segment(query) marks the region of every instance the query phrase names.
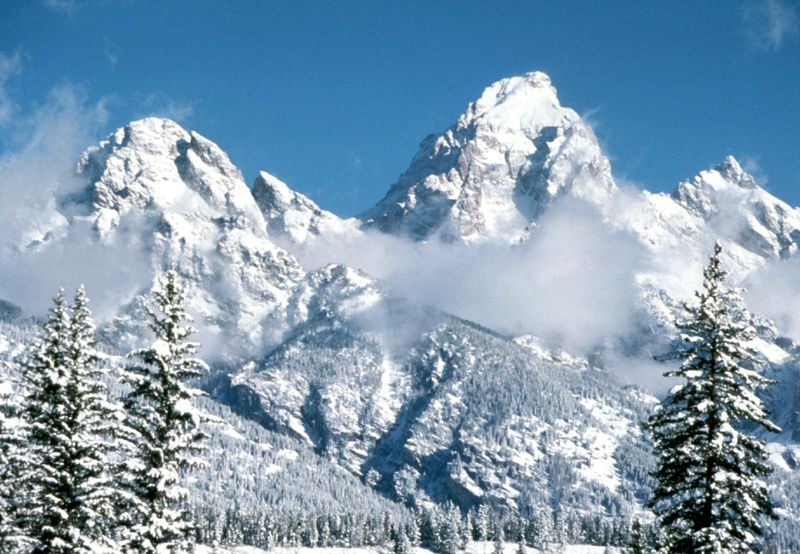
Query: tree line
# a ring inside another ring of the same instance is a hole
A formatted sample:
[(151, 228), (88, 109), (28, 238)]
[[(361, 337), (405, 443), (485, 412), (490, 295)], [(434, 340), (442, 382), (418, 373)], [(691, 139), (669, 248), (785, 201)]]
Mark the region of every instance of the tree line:
[(395, 554), (408, 554), (415, 547), (421, 546), (442, 554), (456, 554), (472, 541), (515, 543), (524, 548), (536, 548), (539, 552), (562, 553), (568, 544), (585, 544), (603, 546), (630, 547), (634, 553), (649, 552), (656, 539), (656, 531), (652, 524), (629, 518), (610, 518), (594, 515), (557, 512), (544, 505), (535, 513), (523, 516), (504, 509), (491, 508), (485, 503), (464, 513), (455, 504), (449, 503), (443, 506), (432, 505), (414, 510), (411, 517), (403, 518), (386, 513), (367, 516), (362, 514), (342, 513), (314, 515), (303, 512), (248, 511), (244, 512), (233, 510), (220, 514), (206, 507), (198, 509), (195, 515), (197, 542), (210, 545), (232, 546), (247, 545), (265, 549), (311, 547), (357, 548), (375, 546), (389, 546)]

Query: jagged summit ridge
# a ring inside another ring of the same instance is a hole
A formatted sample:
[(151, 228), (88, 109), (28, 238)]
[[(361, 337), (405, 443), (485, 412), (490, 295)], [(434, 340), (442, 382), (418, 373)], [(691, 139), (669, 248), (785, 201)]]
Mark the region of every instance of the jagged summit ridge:
[(288, 246), (307, 245), (310, 240), (324, 234), (350, 236), (357, 233), (357, 224), (350, 220), (344, 220), (332, 213), (322, 209), (308, 197), (293, 190), (281, 180), (262, 170), (257, 177), (252, 188), (252, 194), (265, 219), (267, 231), (271, 238), (284, 242), (289, 242)]
[(232, 212), (240, 214), (252, 228), (263, 227), (261, 214), (253, 200), (240, 172), (218, 146), (198, 133), (187, 131), (171, 120), (158, 118), (147, 118), (132, 122), (117, 130), (97, 145), (86, 150), (78, 163), (78, 173), (88, 181), (88, 189), (84, 199), (91, 203), (86, 207), (93, 213), (96, 231), (102, 236), (118, 225), (121, 216), (132, 209), (189, 210), (203, 212), (207, 215)]
[(724, 161), (713, 169), (702, 171), (692, 179), (681, 182), (672, 194), (672, 198), (691, 213), (703, 219), (714, 234), (732, 240), (755, 254), (768, 258), (786, 257), (797, 251), (797, 244), (800, 237), (800, 211), (775, 197), (758, 185), (756, 179), (744, 170), (733, 156), (727, 156)]
[[(130, 250), (131, 261), (150, 277), (141, 283), (141, 290), (147, 290), (153, 277), (168, 265), (173, 265), (191, 285), (188, 303), (215, 354), (227, 356), (251, 355), (275, 343), (286, 328), (286, 306), (291, 292), (304, 275), (299, 263), (289, 254), (269, 240), (263, 215), (239, 171), (220, 147), (196, 132), (186, 130), (169, 119), (147, 118), (129, 123), (84, 152), (78, 164), (78, 175), (87, 183), (81, 193), (62, 200), (63, 210), (70, 215), (72, 227), (90, 226), (98, 243), (114, 248), (123, 245)], [(137, 332), (127, 329), (124, 314), (118, 322), (128, 336)]]
[(525, 230), (556, 197), (569, 194), (591, 202), (600, 202), (616, 189), (608, 160), (602, 152), (590, 127), (572, 110), (561, 106), (555, 89), (546, 74), (535, 72), (523, 76), (503, 79), (487, 87), (478, 100), (470, 104), (454, 125), (439, 135), (431, 135), (425, 139), (409, 168), (376, 206), (361, 216), (366, 225), (376, 227), (384, 231), (424, 239), (437, 234), (446, 240), (514, 242), (524, 235)]

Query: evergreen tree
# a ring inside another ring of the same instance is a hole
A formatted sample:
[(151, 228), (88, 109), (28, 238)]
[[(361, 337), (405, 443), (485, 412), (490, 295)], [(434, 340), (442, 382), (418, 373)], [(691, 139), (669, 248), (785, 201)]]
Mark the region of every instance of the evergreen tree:
[(391, 532), (393, 554), (408, 554), (412, 551), (412, 546), (407, 534), (402, 526), (393, 526)]
[(677, 323), (683, 347), (674, 355), (682, 361), (680, 368), (665, 375), (684, 380), (673, 389), (645, 426), (652, 434), (658, 465), (654, 474), (657, 484), (649, 505), (655, 512), (664, 534), (662, 552), (671, 554), (680, 552), (741, 554), (757, 552), (763, 517), (774, 515), (765, 479), (770, 472), (764, 443), (743, 430), (758, 427), (771, 431), (779, 430), (771, 421), (755, 390), (771, 382), (754, 370), (755, 363), (754, 352), (746, 344), (754, 338), (754, 331), (745, 319), (738, 292), (725, 286), (726, 273), (720, 267), (721, 246), (717, 243), (704, 273), (703, 290), (696, 292), (696, 305), (684, 305), (686, 319)]
[(320, 545), (323, 547), (332, 547), (333, 543), (331, 536), (331, 531), (328, 517), (325, 516), (320, 535)]
[(489, 538), (489, 512), (487, 504), (481, 504), (478, 509), (475, 524), (475, 528), (477, 536), (477, 540), (482, 541), (487, 541)]
[(504, 551), (503, 546), (503, 533), (501, 528), (497, 528), (494, 534), (493, 549), (493, 554), (503, 554)]
[[(127, 543), (130, 550), (146, 553), (178, 551), (186, 545), (194, 527), (185, 502), (188, 493), (181, 485), (182, 473), (205, 464), (199, 456), (205, 434), (200, 428), (203, 418), (192, 405), (191, 400), (202, 393), (191, 385), (207, 367), (196, 355), (198, 344), (189, 340), (194, 331), (190, 324), (191, 319), (184, 309), (185, 294), (175, 270), (171, 269), (156, 283), (149, 301), (143, 299), (150, 329), (156, 337), (150, 347), (130, 353), (133, 363), (125, 368), (124, 380), (132, 389), (126, 397), (127, 422), (135, 454), (128, 468), (126, 480), (132, 496), (132, 516), (127, 522)], [(292, 545), (298, 544), (299, 538), (292, 536)]]
[(630, 554), (645, 554), (647, 550), (647, 543), (641, 523), (639, 519), (635, 519), (631, 527), (631, 531), (630, 538), (628, 542), (628, 548), (627, 552)]
[(20, 417), (20, 408), (14, 400), (12, 382), (0, 382), (0, 553), (10, 552), (23, 547), (27, 542), (22, 523), (21, 499), (24, 498), (24, 484), (23, 476), (26, 469), (24, 454), (25, 439), (23, 423)]
[(117, 549), (111, 538), (115, 487), (107, 470), (111, 449), (114, 420), (103, 380), (104, 372), (98, 361), (95, 345), (94, 330), (83, 286), (77, 290), (72, 308), (67, 308), (62, 289), (57, 295), (40, 339), (24, 370), (26, 392), (24, 413), (28, 430), (30, 470), (25, 476), (31, 494), (26, 507), (29, 531), (34, 542), (33, 552), (66, 553), (112, 552)]

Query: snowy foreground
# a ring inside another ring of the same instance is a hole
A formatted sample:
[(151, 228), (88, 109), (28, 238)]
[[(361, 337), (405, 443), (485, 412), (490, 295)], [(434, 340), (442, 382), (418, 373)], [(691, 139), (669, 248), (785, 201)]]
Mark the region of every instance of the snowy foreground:
[[(310, 548), (306, 547), (294, 548), (279, 547), (268, 551), (253, 547), (245, 546), (230, 548), (199, 546), (196, 551), (200, 554), (263, 554), (267, 552), (274, 554), (385, 554), (391, 550), (387, 547), (341, 548), (337, 547), (327, 548)], [(601, 546), (579, 545), (565, 545), (563, 554), (603, 554), (607, 552), (605, 547)], [(490, 542), (472, 542), (464, 549), (465, 554), (492, 554), (495, 546)], [(509, 542), (504, 544), (504, 554), (516, 554), (518, 550), (518, 544)], [(420, 547), (413, 549), (414, 554), (435, 554), (431, 551)], [(538, 550), (527, 546), (525, 551), (529, 554), (539, 554)], [(609, 551), (615, 554), (619, 554), (622, 550), (611, 546)]]

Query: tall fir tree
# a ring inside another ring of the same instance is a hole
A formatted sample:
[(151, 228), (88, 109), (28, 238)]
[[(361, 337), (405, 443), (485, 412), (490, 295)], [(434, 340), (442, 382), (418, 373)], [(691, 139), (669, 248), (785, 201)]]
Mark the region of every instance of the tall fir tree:
[(206, 364), (196, 357), (198, 344), (189, 340), (194, 331), (190, 324), (191, 319), (184, 309), (185, 294), (175, 270), (170, 268), (154, 287), (151, 299), (144, 302), (149, 327), (155, 336), (152, 346), (130, 353), (133, 363), (126, 368), (124, 379), (131, 388), (125, 402), (134, 455), (128, 467), (126, 480), (133, 499), (126, 543), (131, 551), (146, 553), (165, 552), (178, 552), (187, 547), (193, 528), (190, 512), (185, 504), (188, 492), (180, 485), (183, 472), (204, 465), (199, 456), (205, 434), (201, 429), (202, 417), (192, 405), (192, 399), (203, 393), (191, 385), (207, 369)]
[(654, 476), (657, 482), (650, 504), (664, 533), (660, 551), (667, 554), (689, 552), (700, 554), (746, 554), (758, 552), (764, 518), (774, 514), (765, 479), (770, 473), (765, 445), (751, 433), (758, 428), (775, 432), (780, 430), (771, 422), (756, 389), (772, 383), (757, 372), (755, 353), (747, 344), (756, 336), (744, 313), (739, 293), (725, 285), (726, 272), (720, 267), (722, 248), (717, 242), (704, 272), (702, 290), (696, 292), (696, 305), (684, 304), (685, 319), (677, 323), (682, 346), (674, 355), (683, 362), (680, 367), (665, 376), (681, 379), (644, 426), (651, 432), (658, 461)]
[(24, 476), (27, 464), (24, 453), (25, 441), (25, 430), (20, 414), (20, 407), (14, 399), (13, 383), (9, 380), (4, 382), (0, 380), (0, 554), (24, 549), (29, 543), (22, 524), (23, 511), (21, 502), (24, 497)]
[(23, 414), (26, 420), (30, 472), (26, 473), (26, 487), (29, 492), (26, 506), (28, 530), (34, 542), (32, 551), (36, 553), (82, 553), (113, 552), (117, 549), (112, 537), (114, 484), (107, 470), (112, 445), (113, 413), (107, 398), (103, 369), (98, 363), (93, 326), (85, 292), (82, 286), (76, 292), (73, 305), (67, 308), (62, 289), (58, 292), (39, 341), (23, 372), (26, 394)]

